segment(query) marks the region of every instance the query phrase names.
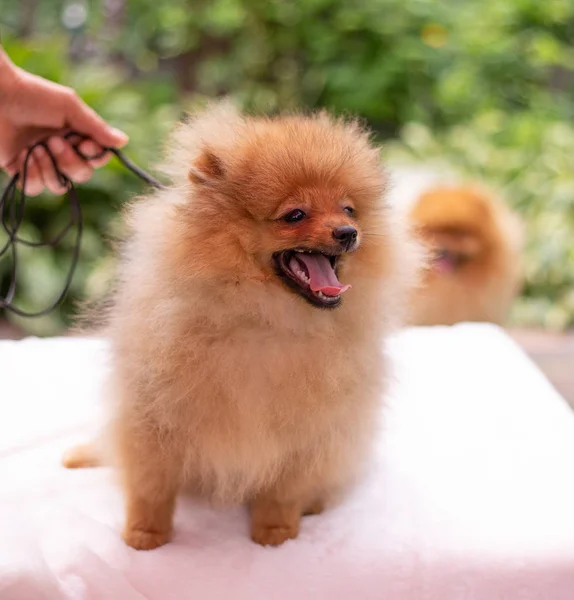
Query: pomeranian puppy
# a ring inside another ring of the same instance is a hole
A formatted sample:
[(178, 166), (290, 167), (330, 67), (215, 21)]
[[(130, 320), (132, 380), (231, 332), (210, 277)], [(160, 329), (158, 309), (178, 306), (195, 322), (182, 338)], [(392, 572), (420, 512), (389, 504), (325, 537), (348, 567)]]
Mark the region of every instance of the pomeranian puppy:
[(430, 255), (429, 267), (425, 272), (420, 286), (413, 294), (411, 322), (416, 325), (448, 325), (465, 321), (477, 321), (503, 324), (513, 301), (519, 292), (522, 281), (521, 256), (522, 235), (520, 221), (502, 203), (481, 189), (469, 186), (432, 187), (421, 195), (411, 208), (410, 219), (417, 234), (427, 247)]
[[(122, 256), (118, 284), (106, 327), (111, 343), (113, 417), (104, 452), (120, 471), (126, 503), (125, 542), (136, 549), (152, 549), (170, 541), (176, 497), (181, 490), (217, 503), (244, 503), (250, 508), (252, 540), (264, 545), (276, 545), (297, 536), (302, 515), (317, 513), (353, 481), (367, 458), (376, 426), (386, 369), (382, 343), (408, 293), (409, 280), (416, 275), (417, 250), (399, 221), (395, 222), (384, 198), (386, 177), (368, 133), (354, 121), (335, 120), (326, 115), (263, 117), (243, 116), (227, 104), (219, 104), (180, 126), (171, 140), (164, 168), (171, 181), (170, 187), (133, 203), (128, 214), (131, 233)], [(63, 459), (67, 467), (92, 466), (105, 461), (94, 446), (79, 446)]]

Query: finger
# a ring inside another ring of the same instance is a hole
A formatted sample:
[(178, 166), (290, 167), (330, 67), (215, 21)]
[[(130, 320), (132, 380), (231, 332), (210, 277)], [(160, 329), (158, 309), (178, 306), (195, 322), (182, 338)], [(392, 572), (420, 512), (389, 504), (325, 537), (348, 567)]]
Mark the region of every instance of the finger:
[(100, 146), (121, 147), (128, 143), (128, 136), (124, 133), (112, 127), (108, 124), (94, 111), (89, 107), (71, 90), (67, 90), (66, 113), (66, 124), (71, 128), (94, 139)]
[(20, 174), (20, 177), (18, 181), (18, 187), (22, 189), (24, 177), (26, 181), (25, 192), (27, 196), (37, 196), (43, 191), (44, 186), (39, 167), (36, 162), (35, 158), (33, 154), (29, 157), (26, 168), (26, 172), (24, 172), (24, 167), (29, 149), (26, 150), (22, 151), (17, 162), (17, 170)]
[[(98, 144), (90, 140), (85, 140), (79, 144), (78, 149), (81, 154), (87, 158), (90, 165), (94, 168), (99, 168), (108, 163), (112, 155), (110, 152), (105, 152), (103, 148)], [(98, 157), (93, 159), (89, 157)]]
[(67, 188), (61, 184), (59, 180), (53, 164), (44, 147), (39, 146), (34, 149), (33, 156), (40, 171), (43, 183), (48, 190), (52, 193), (58, 195), (64, 194)]
[(18, 161), (12, 161), (12, 163), (11, 163), (5, 167), (4, 168), (5, 172), (11, 177), (13, 177), (19, 171), (18, 166)]
[(61, 138), (55, 136), (48, 139), (48, 146), (56, 161), (59, 170), (71, 180), (78, 183), (83, 183), (89, 180), (93, 173), (93, 169), (86, 161), (82, 159), (68, 143)]

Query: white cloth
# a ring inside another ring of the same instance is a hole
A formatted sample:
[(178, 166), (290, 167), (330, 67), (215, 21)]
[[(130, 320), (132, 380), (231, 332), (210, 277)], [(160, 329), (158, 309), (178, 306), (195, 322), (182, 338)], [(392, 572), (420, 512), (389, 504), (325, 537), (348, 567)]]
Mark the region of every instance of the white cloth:
[(410, 329), (395, 336), (390, 347), (396, 378), (384, 412), (385, 427), (375, 450), (375, 460), (368, 476), (340, 506), (304, 520), (299, 538), (278, 548), (261, 548), (248, 539), (248, 519), (244, 508), (215, 511), (182, 499), (177, 509), (174, 542), (152, 552), (137, 552), (125, 546), (119, 536), (123, 515), (121, 496), (108, 469), (67, 471), (59, 465), (62, 452), (71, 444), (84, 441), (97, 430), (106, 347), (103, 341), (71, 338), (0, 343), (0, 599), (5, 600), (69, 599), (80, 600), (185, 599), (296, 600), (572, 600), (574, 596), (574, 414), (532, 363), (501, 330), (488, 325), (463, 325), (450, 328)]

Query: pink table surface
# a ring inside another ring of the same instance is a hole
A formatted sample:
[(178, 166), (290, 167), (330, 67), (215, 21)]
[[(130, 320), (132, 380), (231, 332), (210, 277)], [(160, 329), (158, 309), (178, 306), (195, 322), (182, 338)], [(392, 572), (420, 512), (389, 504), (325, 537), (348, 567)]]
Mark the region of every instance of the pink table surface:
[(95, 433), (100, 416), (101, 385), (105, 370), (106, 346), (104, 341), (67, 338), (0, 343), (0, 600), (70, 599), (81, 600), (261, 599), (494, 600), (574, 600), (574, 414), (537, 369), (503, 331), (488, 325), (464, 325), (451, 328), (408, 329), (394, 337), (389, 349), (394, 365), (394, 382), (383, 413), (383, 426), (368, 475), (341, 505), (315, 517), (306, 518), (299, 538), (278, 548), (262, 548), (249, 541), (247, 516), (243, 508), (215, 511), (183, 499), (178, 506), (174, 542), (153, 552), (135, 552), (121, 542), (122, 500), (109, 469), (66, 471), (58, 463), (63, 450)]

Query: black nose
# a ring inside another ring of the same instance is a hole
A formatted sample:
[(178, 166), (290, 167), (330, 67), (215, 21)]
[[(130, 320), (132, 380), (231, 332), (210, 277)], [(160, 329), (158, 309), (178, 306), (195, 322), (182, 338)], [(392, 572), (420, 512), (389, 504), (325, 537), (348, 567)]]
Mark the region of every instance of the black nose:
[(357, 239), (357, 230), (353, 227), (349, 225), (345, 225), (333, 229), (332, 235), (339, 243), (347, 249), (349, 249)]

